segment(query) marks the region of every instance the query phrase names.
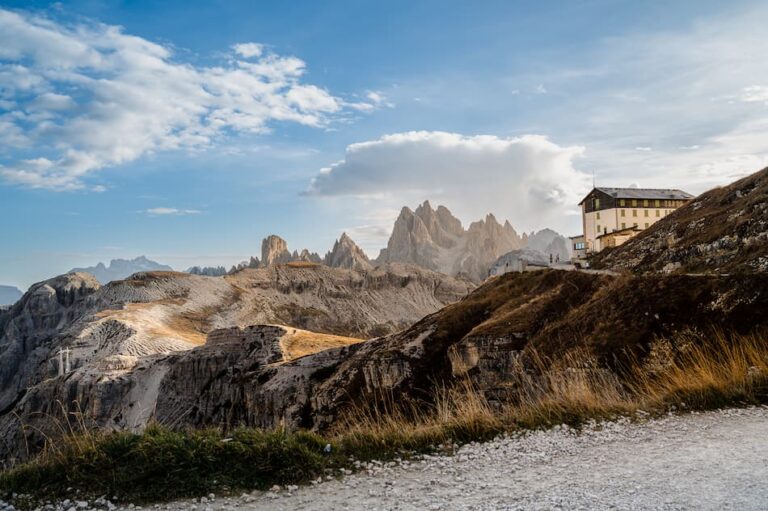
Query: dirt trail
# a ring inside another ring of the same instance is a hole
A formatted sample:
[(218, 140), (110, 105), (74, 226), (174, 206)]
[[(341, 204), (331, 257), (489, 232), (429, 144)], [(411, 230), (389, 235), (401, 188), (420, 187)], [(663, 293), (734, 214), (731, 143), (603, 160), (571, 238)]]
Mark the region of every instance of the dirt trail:
[[(681, 510), (685, 509), (734, 510), (766, 510), (768, 504), (768, 408), (764, 407), (668, 417), (639, 424), (625, 420), (591, 427), (579, 434), (567, 428), (532, 433), (518, 438), (501, 438), (489, 443), (463, 446), (454, 457), (434, 457), (395, 466), (374, 466), (366, 472), (290, 491), (256, 493), (238, 498), (218, 498), (203, 505), (196, 503), (197, 509), (230, 510), (482, 510), (553, 509)], [(172, 503), (169, 509), (193, 509), (193, 502)]]

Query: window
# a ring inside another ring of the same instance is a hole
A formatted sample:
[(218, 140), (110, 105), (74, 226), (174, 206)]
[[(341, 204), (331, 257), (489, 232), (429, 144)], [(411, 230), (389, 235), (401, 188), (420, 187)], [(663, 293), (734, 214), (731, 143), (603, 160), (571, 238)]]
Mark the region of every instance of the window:
[(631, 202), (632, 207), (637, 207), (637, 200), (633, 199)]
[(638, 223), (636, 222), (634, 222), (633, 226), (636, 227), (638, 227)]
[(649, 223), (646, 222), (644, 225), (645, 228), (647, 229), (649, 227)]
[(625, 214), (625, 210), (623, 209), (620, 210), (620, 215), (621, 217), (625, 217), (626, 216)]
[(621, 229), (625, 229), (626, 227), (626, 223), (622, 222), (621, 225)]
[(656, 212), (656, 217), (660, 217), (660, 210), (657, 209)]
[(578, 242), (574, 244), (574, 249), (577, 250), (583, 250), (585, 247), (585, 243), (583, 242)]
[(624, 199), (620, 199), (619, 201), (619, 205), (622, 207), (624, 207), (626, 205), (626, 201)]
[(644, 211), (644, 215), (645, 217), (649, 217), (649, 210), (645, 209)]
[(655, 199), (655, 207), (659, 208), (661, 205), (661, 201), (657, 199), (656, 201)]
[(600, 209), (600, 200), (599, 198), (595, 198), (594, 201), (594, 209)]
[(596, 215), (596, 219), (599, 220), (600, 218), (600, 212), (597, 212)]
[(637, 210), (635, 209), (633, 209), (632, 213), (634, 214), (631, 216), (636, 217), (637, 217)]
[(596, 230), (598, 234), (600, 234), (601, 228), (599, 224), (596, 226)]
[(643, 207), (648, 207), (649, 205), (649, 201), (646, 199), (647, 200), (643, 200)]

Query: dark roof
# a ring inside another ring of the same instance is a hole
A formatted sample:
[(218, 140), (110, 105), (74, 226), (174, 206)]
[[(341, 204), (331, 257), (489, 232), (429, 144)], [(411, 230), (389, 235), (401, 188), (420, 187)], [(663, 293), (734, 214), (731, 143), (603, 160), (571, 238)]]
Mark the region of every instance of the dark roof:
[[(624, 199), (632, 199), (667, 200), (671, 199), (682, 200), (689, 200), (695, 197), (688, 193), (678, 189), (660, 189), (638, 188), (597, 187), (592, 190), (598, 190), (615, 198)], [(583, 203), (586, 197), (579, 203)]]

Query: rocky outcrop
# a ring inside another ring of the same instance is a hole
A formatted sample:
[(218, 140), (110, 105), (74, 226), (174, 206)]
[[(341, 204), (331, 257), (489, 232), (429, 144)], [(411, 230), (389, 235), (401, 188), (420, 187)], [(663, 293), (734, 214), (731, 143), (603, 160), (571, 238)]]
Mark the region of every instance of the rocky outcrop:
[(56, 373), (57, 369), (52, 353), (58, 346), (56, 339), (68, 336), (73, 325), (84, 312), (91, 309), (88, 299), (101, 287), (93, 275), (85, 273), (72, 273), (34, 284), (12, 308), (0, 315), (0, 411), (9, 409), (29, 387)]
[(0, 306), (9, 306), (13, 304), (21, 298), (23, 294), (19, 289), (13, 286), (0, 285)]
[(364, 270), (372, 268), (370, 261), (366, 255), (345, 232), (335, 243), (332, 250), (326, 254), (323, 263), (331, 267)]
[(290, 262), (294, 260), (293, 255), (289, 252), (287, 242), (277, 235), (269, 235), (262, 241), (261, 250), (261, 262), (262, 266), (269, 266), (277, 264)]
[(465, 230), (458, 219), (453, 216), (447, 208), (439, 206), (435, 211), (427, 200), (414, 211), (404, 207), (395, 223), (387, 247), (382, 250), (375, 262), (380, 263), (397, 261), (410, 263), (452, 275), (464, 275), (477, 282), (485, 279), (492, 264), (503, 254), (529, 246), (546, 253), (560, 254), (563, 259), (568, 259), (568, 244), (565, 238), (548, 229), (535, 233), (519, 235), (507, 220), (502, 224), (490, 213), (485, 219), (473, 223)]
[(312, 253), (305, 249), (300, 252), (294, 251), (292, 254), (288, 249), (287, 241), (276, 235), (270, 235), (262, 241), (261, 252), (262, 256), (260, 266), (267, 267), (278, 264), (285, 264), (295, 262), (302, 262), (319, 264), (323, 261), (318, 254)]
[(735, 273), (768, 272), (768, 167), (728, 186), (711, 190), (689, 202), (624, 244), (612, 250), (606, 250), (596, 255), (590, 263), (595, 267), (628, 270), (640, 273), (648, 272), (683, 273)]
[(192, 266), (186, 272), (194, 275), (211, 276), (222, 276), (228, 273), (225, 267), (221, 266), (215, 267), (206, 267)]
[(69, 273), (89, 273), (95, 276), (98, 281), (103, 284), (113, 281), (124, 279), (135, 273), (149, 271), (173, 271), (173, 269), (169, 266), (158, 263), (149, 259), (144, 256), (140, 256), (130, 260), (120, 259), (113, 259), (107, 267), (101, 262), (96, 265), (97, 266), (71, 269)]
[(261, 265), (259, 260), (257, 257), (251, 256), (248, 261), (243, 261), (237, 264), (232, 266), (228, 273), (232, 274), (238, 271), (248, 268), (252, 269), (259, 268)]

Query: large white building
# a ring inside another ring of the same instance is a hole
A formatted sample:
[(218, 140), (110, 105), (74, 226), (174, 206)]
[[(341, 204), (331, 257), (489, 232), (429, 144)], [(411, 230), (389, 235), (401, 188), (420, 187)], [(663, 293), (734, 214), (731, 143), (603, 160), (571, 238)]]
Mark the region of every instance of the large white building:
[(610, 188), (606, 187), (594, 187), (579, 204), (582, 208), (583, 238), (574, 239), (574, 243), (581, 243), (580, 248), (586, 253), (597, 252), (607, 247), (619, 245), (693, 199), (692, 195), (677, 189)]

